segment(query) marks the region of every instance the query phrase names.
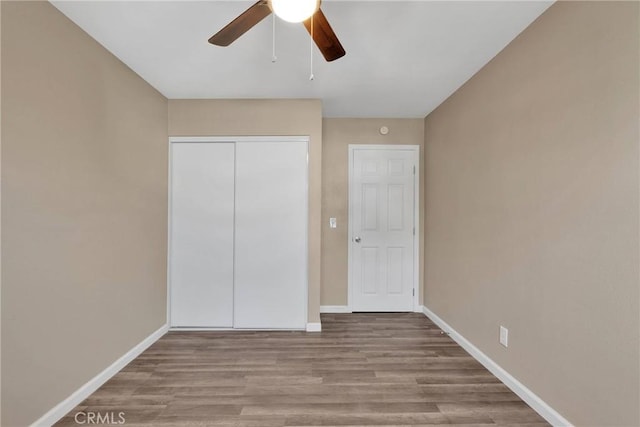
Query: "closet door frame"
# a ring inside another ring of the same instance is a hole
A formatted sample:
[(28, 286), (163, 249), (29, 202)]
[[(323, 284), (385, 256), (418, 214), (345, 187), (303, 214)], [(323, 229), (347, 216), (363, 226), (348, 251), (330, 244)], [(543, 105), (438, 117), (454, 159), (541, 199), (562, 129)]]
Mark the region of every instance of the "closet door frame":
[[(249, 142), (295, 142), (306, 143), (307, 151), (306, 169), (307, 169), (305, 188), (306, 188), (306, 219), (307, 225), (305, 229), (305, 262), (306, 280), (304, 288), (304, 306), (305, 318), (308, 323), (309, 278), (309, 156), (308, 152), (309, 148), (310, 136), (299, 136), (199, 136), (195, 137), (191, 136), (183, 137), (176, 136), (168, 138), (168, 198), (167, 217), (168, 219), (167, 236), (167, 305), (166, 310), (167, 324), (171, 326), (171, 274), (172, 244), (171, 240), (172, 232), (172, 153), (171, 146), (175, 143), (226, 143)], [(221, 328), (174, 328), (170, 326), (168, 330), (191, 331), (217, 331), (246, 330), (248, 329)], [(270, 330), (268, 329), (255, 329), (258, 330)]]

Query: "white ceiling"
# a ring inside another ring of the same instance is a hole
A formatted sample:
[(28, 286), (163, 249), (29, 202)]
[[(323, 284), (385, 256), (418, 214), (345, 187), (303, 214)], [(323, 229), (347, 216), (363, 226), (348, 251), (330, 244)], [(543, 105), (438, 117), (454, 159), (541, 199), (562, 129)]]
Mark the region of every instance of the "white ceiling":
[(324, 117), (424, 117), (442, 102), (490, 60), (547, 8), (552, 1), (324, 1), (321, 7), (347, 52), (346, 56), (332, 63), (326, 63), (316, 47), (313, 51), (314, 80), (310, 81), (310, 38), (302, 24), (291, 24), (278, 20), (276, 24), (277, 61), (272, 63), (272, 19), (268, 17), (227, 48), (210, 45), (207, 39), (251, 5), (253, 1), (51, 1), (56, 7), (168, 98), (322, 98)]

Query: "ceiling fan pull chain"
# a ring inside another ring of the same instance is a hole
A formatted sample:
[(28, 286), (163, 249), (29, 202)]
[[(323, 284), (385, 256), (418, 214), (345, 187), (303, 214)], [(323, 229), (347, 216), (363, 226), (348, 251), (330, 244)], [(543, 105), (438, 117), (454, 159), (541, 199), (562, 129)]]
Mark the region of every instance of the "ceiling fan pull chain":
[(314, 80), (313, 65), (313, 51), (314, 37), (313, 39), (314, 31), (314, 15), (312, 15), (310, 19), (311, 19), (311, 28), (310, 49), (310, 75), (309, 80), (312, 81)]
[(276, 18), (275, 14), (272, 14), (272, 63), (274, 63), (277, 61), (276, 50)]

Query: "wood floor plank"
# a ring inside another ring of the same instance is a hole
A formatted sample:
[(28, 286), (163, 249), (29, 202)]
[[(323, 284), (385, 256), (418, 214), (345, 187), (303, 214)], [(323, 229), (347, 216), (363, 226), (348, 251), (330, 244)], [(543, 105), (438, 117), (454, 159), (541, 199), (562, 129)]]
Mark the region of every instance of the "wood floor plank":
[(423, 315), (411, 313), (365, 313), (361, 314), (322, 314), (322, 333), (269, 331), (189, 332), (169, 332), (55, 425), (61, 427), (77, 425), (73, 417), (80, 411), (124, 413), (127, 426), (287, 427), (302, 426), (431, 426), (439, 425), (490, 426), (504, 425), (537, 426), (549, 425), (503, 384)]

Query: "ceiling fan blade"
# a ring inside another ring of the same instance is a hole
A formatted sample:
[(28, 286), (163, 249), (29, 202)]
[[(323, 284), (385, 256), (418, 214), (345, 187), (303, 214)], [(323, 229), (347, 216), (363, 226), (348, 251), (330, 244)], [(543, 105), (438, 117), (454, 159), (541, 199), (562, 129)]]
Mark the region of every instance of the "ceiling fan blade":
[[(323, 13), (321, 9), (317, 9), (319, 10), (310, 18), (304, 22), (305, 27), (312, 36), (316, 44), (326, 60), (330, 62), (342, 57), (346, 54), (344, 49)], [(312, 30), (311, 21), (313, 18), (313, 33)]]
[(209, 43), (220, 46), (228, 46), (246, 32), (266, 17), (271, 14), (271, 11), (266, 0), (260, 0), (253, 5), (218, 32), (209, 39)]

